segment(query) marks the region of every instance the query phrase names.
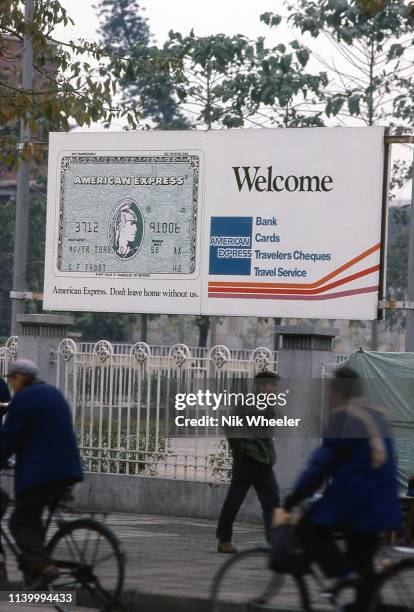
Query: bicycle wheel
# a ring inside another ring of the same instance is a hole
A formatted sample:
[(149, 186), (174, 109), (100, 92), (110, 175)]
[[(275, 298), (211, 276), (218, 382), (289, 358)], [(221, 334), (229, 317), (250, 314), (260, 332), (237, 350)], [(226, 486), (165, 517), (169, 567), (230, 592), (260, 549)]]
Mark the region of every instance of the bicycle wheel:
[(273, 610), (282, 604), (288, 605), (287, 610), (309, 612), (311, 609), (307, 594), (306, 586), (302, 577), (295, 577), (276, 574), (268, 568), (270, 550), (266, 547), (256, 547), (236, 554), (227, 560), (219, 569), (214, 577), (210, 593), (212, 608), (212, 612), (224, 612), (234, 608), (234, 604), (238, 604), (243, 611), (250, 612), (262, 610)]
[(119, 602), (123, 587), (125, 566), (125, 557), (118, 539), (115, 535), (107, 526), (92, 519), (81, 519), (64, 523), (53, 536), (48, 544), (48, 550), (60, 573), (60, 577), (54, 584), (55, 590), (80, 591), (79, 596), (89, 594), (88, 600), (99, 604), (103, 610), (113, 610)]
[(368, 612), (412, 612), (414, 609), (414, 559), (404, 559), (393, 564), (376, 579), (374, 585)]

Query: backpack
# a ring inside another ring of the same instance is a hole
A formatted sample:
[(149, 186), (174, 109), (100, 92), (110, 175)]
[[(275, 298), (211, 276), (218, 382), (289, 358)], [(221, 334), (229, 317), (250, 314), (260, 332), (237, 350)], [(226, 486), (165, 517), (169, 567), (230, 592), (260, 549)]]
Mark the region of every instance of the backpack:
[(309, 569), (309, 567), (304, 548), (300, 537), (296, 525), (285, 524), (280, 526), (272, 528), (271, 539), (271, 553), (270, 557), (269, 568), (275, 572), (280, 573), (287, 573), (297, 575), (306, 573)]

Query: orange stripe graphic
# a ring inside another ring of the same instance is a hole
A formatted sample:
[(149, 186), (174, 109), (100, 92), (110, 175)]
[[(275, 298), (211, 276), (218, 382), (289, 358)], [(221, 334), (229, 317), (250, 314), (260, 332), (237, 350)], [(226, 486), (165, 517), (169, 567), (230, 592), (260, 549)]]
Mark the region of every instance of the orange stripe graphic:
[(210, 298), (230, 299), (237, 298), (257, 300), (265, 299), (269, 300), (310, 301), (316, 301), (336, 299), (346, 297), (368, 293), (378, 292), (379, 288), (378, 286), (373, 286), (371, 287), (365, 287), (330, 293), (326, 293), (319, 295), (310, 295), (306, 294), (298, 295), (290, 295), (286, 294), (280, 295), (242, 294), (234, 293), (230, 294), (214, 293), (210, 293), (208, 294)]
[(222, 287), (230, 287), (239, 289), (252, 287), (253, 288), (268, 288), (311, 289), (319, 287), (341, 273), (380, 249), (381, 244), (379, 243), (352, 259), (335, 270), (317, 281), (310, 283), (282, 283), (252, 282), (237, 282), (215, 281), (210, 281), (208, 284), (209, 290)]

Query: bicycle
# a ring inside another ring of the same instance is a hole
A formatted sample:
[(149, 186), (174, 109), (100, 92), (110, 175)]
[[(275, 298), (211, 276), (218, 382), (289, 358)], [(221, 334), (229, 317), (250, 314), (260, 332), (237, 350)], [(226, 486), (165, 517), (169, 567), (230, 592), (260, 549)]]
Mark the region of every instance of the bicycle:
[[(213, 580), (211, 591), (212, 612), (224, 612), (236, 607), (244, 612), (252, 612), (262, 610), (308, 612), (320, 611), (343, 612), (351, 610), (354, 602), (356, 589), (361, 583), (356, 582), (344, 584), (327, 599), (320, 594), (324, 586), (324, 581), (317, 569), (311, 565), (305, 575), (274, 574), (269, 568), (270, 547), (260, 546), (236, 553), (220, 567)], [(385, 559), (377, 559), (375, 575), (369, 583), (369, 606), (364, 612), (414, 612), (414, 550), (396, 546), (387, 546)], [(317, 600), (317, 607), (313, 606)]]
[[(99, 514), (106, 520), (106, 513), (89, 513), (87, 517), (69, 508), (66, 504), (72, 500), (70, 490), (61, 498), (51, 498), (46, 514), (44, 530), (47, 549), (61, 576), (50, 586), (53, 592), (75, 592), (88, 605), (98, 605), (100, 610), (107, 612), (123, 609), (120, 601), (124, 583), (126, 557), (119, 540), (110, 528), (102, 521), (94, 518)], [(6, 562), (6, 551), (11, 551), (18, 568), (22, 569), (21, 554), (11, 535), (0, 522), (0, 536), (3, 546), (3, 552)], [(72, 516), (68, 519), (62, 515), (69, 512)], [(10, 499), (8, 503), (8, 509), (14, 502)], [(62, 607), (55, 605), (55, 609), (62, 611)], [(72, 517), (80, 514), (79, 518)]]

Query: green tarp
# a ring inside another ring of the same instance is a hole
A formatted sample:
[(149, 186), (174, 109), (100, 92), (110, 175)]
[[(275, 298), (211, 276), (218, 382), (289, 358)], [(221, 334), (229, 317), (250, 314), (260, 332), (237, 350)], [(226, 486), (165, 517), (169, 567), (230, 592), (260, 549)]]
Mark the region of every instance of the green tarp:
[(365, 391), (369, 401), (384, 408), (388, 413), (395, 440), (398, 462), (398, 477), (403, 493), (407, 488), (408, 478), (414, 474), (414, 353), (394, 353), (358, 352), (351, 355), (346, 364), (357, 371), (364, 380)]

